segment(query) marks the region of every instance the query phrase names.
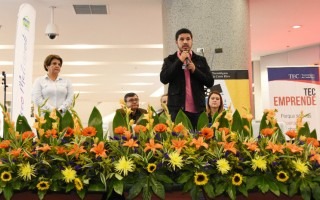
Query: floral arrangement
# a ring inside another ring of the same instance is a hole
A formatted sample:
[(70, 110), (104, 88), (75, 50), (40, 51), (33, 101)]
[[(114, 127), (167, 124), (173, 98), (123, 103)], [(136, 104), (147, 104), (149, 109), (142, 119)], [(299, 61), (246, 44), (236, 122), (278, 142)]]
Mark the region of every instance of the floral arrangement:
[(150, 105), (147, 113), (136, 122), (129, 120), (129, 115), (132, 111), (122, 103), (125, 114), (116, 113), (113, 122), (113, 135), (111, 139), (107, 139), (102, 128), (102, 117), (99, 111), (94, 107), (89, 119), (88, 127), (84, 127), (76, 112), (72, 109), (63, 115), (55, 111), (36, 116), (36, 121), (33, 126), (36, 130), (35, 134), (24, 117), (20, 115), (15, 124), (7, 112), (3, 112), (5, 118), (4, 137), (0, 143), (0, 191), (6, 199), (10, 199), (16, 191), (29, 190), (36, 191), (41, 200), (49, 192), (67, 192), (75, 191), (82, 200), (88, 192), (97, 191), (106, 193), (109, 198), (113, 192), (124, 196), (128, 199), (133, 199), (140, 194), (145, 199), (150, 199), (153, 194), (164, 200), (167, 191), (179, 190), (190, 193), (192, 199), (197, 199), (202, 196), (207, 199), (215, 198), (221, 195), (226, 195), (233, 199), (239, 194), (249, 197), (251, 191), (258, 191), (262, 193), (271, 192), (277, 196), (281, 194), (289, 196), (300, 195), (305, 199), (320, 199), (320, 154), (319, 145), (315, 131), (310, 131), (307, 123), (303, 124), (302, 119), (306, 116), (302, 113), (297, 119), (296, 129), (284, 133), (292, 139), (286, 141), (276, 121), (276, 110), (265, 110), (260, 127), (259, 137), (254, 139), (251, 125), (252, 115), (247, 110), (245, 115), (241, 116), (239, 112), (229, 109), (213, 116), (213, 123), (209, 124), (208, 116), (203, 112), (198, 120), (197, 131), (191, 131), (192, 125), (183, 112), (179, 112), (173, 123), (167, 109), (159, 117)]

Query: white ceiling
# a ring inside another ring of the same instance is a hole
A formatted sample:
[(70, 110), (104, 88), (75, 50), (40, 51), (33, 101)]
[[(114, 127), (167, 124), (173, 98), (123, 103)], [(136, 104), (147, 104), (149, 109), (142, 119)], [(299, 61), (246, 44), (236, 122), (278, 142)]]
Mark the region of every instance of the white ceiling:
[[(123, 97), (124, 93), (132, 91), (138, 93), (142, 103), (141, 107), (147, 107), (148, 103), (159, 108), (159, 97), (150, 97), (154, 92), (163, 87), (158, 78), (163, 59), (162, 36), (162, 10), (161, 6), (162, 0), (0, 0), (0, 69), (8, 74), (7, 82), (9, 86), (7, 94), (7, 100), (11, 100), (11, 88), (13, 68), (14, 48), (17, 14), (19, 7), (22, 3), (29, 3), (36, 9), (36, 32), (33, 77), (38, 77), (45, 73), (42, 66), (44, 58), (49, 54), (59, 54), (64, 60), (61, 74), (68, 77), (74, 85), (74, 90), (81, 92), (76, 107), (80, 115), (87, 119), (92, 107), (96, 105), (104, 117), (119, 107), (119, 100)], [(261, 56), (287, 50), (320, 43), (320, 28), (319, 24), (320, 14), (320, 0), (250, 0), (251, 45), (252, 58), (256, 60)], [(75, 15), (72, 4), (107, 4), (109, 8), (107, 15)], [(44, 34), (46, 26), (50, 21), (51, 13), (50, 6), (56, 6), (54, 13), (54, 22), (58, 25), (60, 37), (52, 41)], [(92, 75), (87, 77), (71, 77), (70, 74), (81, 74)], [(150, 76), (132, 76), (139, 73), (150, 73)], [(302, 25), (302, 29), (292, 29), (291, 25)], [(79, 48), (81, 44), (90, 45), (90, 49)], [(0, 102), (3, 103), (3, 86), (0, 93)], [(142, 85), (128, 85), (133, 83)], [(81, 84), (90, 84), (82, 87)], [(78, 62), (86, 62), (86, 64), (81, 64)]]

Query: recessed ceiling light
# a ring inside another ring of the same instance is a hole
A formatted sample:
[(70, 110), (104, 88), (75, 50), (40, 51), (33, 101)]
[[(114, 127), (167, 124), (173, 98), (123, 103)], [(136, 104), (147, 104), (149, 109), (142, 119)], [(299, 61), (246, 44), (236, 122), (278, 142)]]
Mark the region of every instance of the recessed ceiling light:
[(292, 27), (293, 29), (297, 29), (301, 28), (301, 25), (293, 25)]

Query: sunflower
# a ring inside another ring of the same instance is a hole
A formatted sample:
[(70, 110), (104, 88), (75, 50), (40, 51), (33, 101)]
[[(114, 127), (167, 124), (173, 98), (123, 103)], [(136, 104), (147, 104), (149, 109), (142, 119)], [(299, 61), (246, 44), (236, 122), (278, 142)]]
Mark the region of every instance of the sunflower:
[(122, 157), (121, 157), (119, 161), (115, 163), (115, 170), (120, 173), (123, 173), (124, 176), (127, 176), (128, 174), (128, 172), (133, 172), (135, 168), (134, 162), (130, 159), (127, 160), (124, 156)]
[(196, 172), (194, 176), (194, 181), (196, 185), (203, 185), (207, 184), (208, 180), (209, 180), (207, 174), (206, 174), (203, 172)]
[(28, 163), (23, 164), (19, 164), (18, 176), (23, 178), (26, 181), (31, 180), (32, 176), (36, 177), (35, 172), (35, 167), (34, 165), (30, 165), (29, 161)]
[(237, 173), (232, 177), (232, 184), (238, 186), (240, 186), (242, 184), (243, 176), (241, 174)]
[(11, 180), (12, 178), (12, 176), (10, 172), (6, 171), (5, 171), (1, 173), (1, 180), (5, 182), (7, 182)]
[(42, 190), (48, 190), (50, 185), (49, 186), (49, 182), (47, 181), (41, 181), (37, 184), (36, 188), (37, 186), (38, 190), (44, 191)]
[(83, 185), (82, 181), (78, 178), (75, 178), (74, 181), (75, 186), (78, 191), (82, 190), (83, 189)]
[(281, 182), (286, 182), (289, 178), (289, 177), (286, 172), (282, 171), (279, 171), (277, 174), (276, 179)]
[(67, 168), (66, 168), (63, 170), (62, 171), (63, 177), (64, 175), (63, 179), (64, 179), (66, 183), (69, 183), (73, 181), (76, 177), (76, 171), (73, 169), (69, 167)]
[(147, 170), (149, 173), (153, 173), (156, 169), (157, 168), (155, 164), (154, 163), (150, 163), (149, 165), (148, 163)]

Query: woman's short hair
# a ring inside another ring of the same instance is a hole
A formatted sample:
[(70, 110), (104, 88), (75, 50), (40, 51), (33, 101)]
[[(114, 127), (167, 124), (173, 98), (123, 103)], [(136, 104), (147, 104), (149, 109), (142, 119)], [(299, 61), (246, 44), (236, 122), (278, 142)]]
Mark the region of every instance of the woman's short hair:
[(58, 55), (50, 54), (52, 55), (48, 55), (44, 61), (44, 68), (47, 72), (48, 71), (47, 66), (51, 66), (50, 65), (53, 59), (56, 59), (60, 61), (62, 67), (62, 65), (63, 61), (61, 57)]

